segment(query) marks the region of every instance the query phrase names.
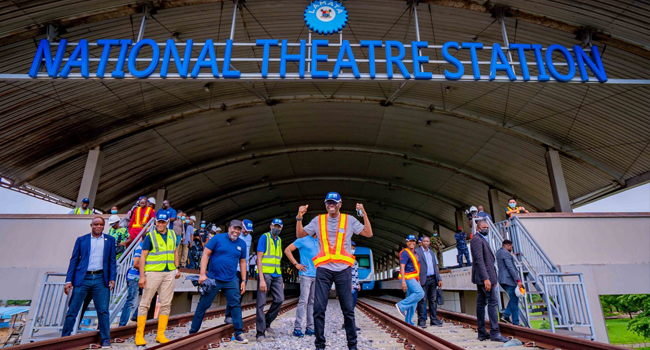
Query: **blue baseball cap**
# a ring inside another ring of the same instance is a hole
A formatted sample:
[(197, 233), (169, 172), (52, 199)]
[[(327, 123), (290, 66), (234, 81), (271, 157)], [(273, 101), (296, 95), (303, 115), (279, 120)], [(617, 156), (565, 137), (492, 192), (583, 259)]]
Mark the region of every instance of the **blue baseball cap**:
[(406, 238), (407, 243), (409, 241), (416, 241), (416, 237), (413, 235), (408, 235)]
[(356, 245), (354, 241), (351, 241), (351, 245), (353, 246), (357, 246)]
[(278, 225), (283, 226), (283, 221), (281, 219), (275, 218), (277, 219), (273, 219), (272, 224), (273, 225)]
[(341, 197), (338, 193), (334, 192), (329, 192), (331, 193), (328, 193), (325, 199), (325, 203), (327, 201), (333, 200), (331, 201), (342, 202)]
[(252, 231), (253, 229), (253, 225), (252, 221), (248, 219), (244, 219), (242, 222), (246, 231)]
[(83, 200), (82, 198), (82, 202), (84, 202), (89, 203), (89, 199), (88, 198), (84, 198)]
[(157, 215), (157, 221), (168, 221), (169, 219), (166, 213), (161, 213)]

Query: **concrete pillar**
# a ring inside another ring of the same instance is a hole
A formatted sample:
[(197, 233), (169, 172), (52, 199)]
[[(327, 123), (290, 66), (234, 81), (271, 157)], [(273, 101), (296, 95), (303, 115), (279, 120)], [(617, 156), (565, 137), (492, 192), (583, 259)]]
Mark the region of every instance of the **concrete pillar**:
[(434, 223), (433, 226), (433, 230), (438, 232), (440, 236), (441, 233), (440, 230), (440, 225), (438, 223)]
[(459, 209), (455, 211), (455, 218), (456, 226), (455, 228), (459, 227), (463, 227), (465, 231), (469, 229), (469, 226), (465, 224), (465, 221), (466, 217), (464, 212), (460, 209)]
[(162, 202), (164, 201), (166, 194), (166, 189), (164, 188), (162, 188), (157, 190), (157, 193), (155, 198), (156, 202), (155, 209), (157, 211), (162, 208)]
[(494, 188), (490, 188), (488, 191), (489, 208), (491, 216), (495, 223), (505, 220), (504, 215), (505, 217), (505, 211), (500, 208), (499, 203), (499, 197), (498, 190)]
[(81, 206), (81, 201), (85, 198), (89, 198), (89, 207), (92, 211), (94, 207), (99, 180), (104, 159), (103, 151), (102, 151), (97, 147), (89, 151), (85, 168), (78, 194), (76, 205)]
[(554, 200), (555, 208), (555, 212), (566, 212), (571, 213), (572, 209), (563, 173), (560, 156), (557, 150), (552, 149), (548, 149), (545, 155), (546, 164)]
[(195, 228), (196, 229), (200, 228), (200, 226), (199, 226), (202, 219), (202, 211), (199, 210), (199, 211), (194, 212), (192, 215), (196, 217)]

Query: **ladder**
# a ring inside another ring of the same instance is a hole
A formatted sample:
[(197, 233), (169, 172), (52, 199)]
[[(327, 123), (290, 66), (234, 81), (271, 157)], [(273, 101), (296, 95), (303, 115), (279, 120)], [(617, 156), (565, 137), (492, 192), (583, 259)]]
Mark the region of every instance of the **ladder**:
[[(592, 340), (596, 340), (595, 330), (593, 324), (582, 273), (575, 273), (561, 272), (539, 245), (516, 215), (510, 219), (494, 224), (489, 219), (485, 218), (489, 225), (489, 244), (492, 251), (495, 255), (497, 250), (502, 247), (503, 240), (508, 239), (512, 241), (515, 264), (527, 294), (519, 304), (520, 323), (527, 327), (531, 327), (531, 321), (538, 319), (548, 319), (550, 332), (579, 336)], [(473, 232), (475, 232), (477, 218), (474, 218)], [(539, 301), (533, 299), (533, 295), (539, 295)], [(580, 328), (584, 332), (575, 332)], [(495, 263), (495, 268), (498, 274), (498, 268)]]
[[(35, 312), (33, 316), (27, 338), (31, 341), (36, 340), (36, 333), (42, 331), (48, 335), (39, 337), (38, 340), (60, 337), (68, 307), (70, 296), (63, 293), (64, 289), (66, 274), (49, 272), (44, 275), (38, 298), (34, 304)], [(110, 324), (114, 322), (121, 311), (126, 301), (128, 292), (126, 275), (133, 264), (134, 252), (142, 241), (144, 235), (155, 228), (155, 219), (152, 218), (120, 257), (117, 261), (116, 276), (116, 283), (110, 297), (109, 306)], [(77, 334), (81, 320), (81, 311), (80, 309), (71, 335)]]

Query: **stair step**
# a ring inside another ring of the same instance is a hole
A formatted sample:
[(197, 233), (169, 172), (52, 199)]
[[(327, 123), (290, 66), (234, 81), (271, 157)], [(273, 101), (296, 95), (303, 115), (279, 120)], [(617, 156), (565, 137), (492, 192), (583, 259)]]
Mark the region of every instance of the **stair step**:
[(547, 304), (544, 302), (531, 302), (533, 303), (528, 303), (529, 306), (544, 306)]
[(532, 319), (549, 319), (549, 316), (547, 315), (530, 315), (529, 318)]
[(541, 291), (535, 290), (529, 290), (531, 291), (526, 291), (527, 294), (536, 294), (540, 295), (543, 294)]
[(547, 308), (546, 307), (542, 307), (540, 308), (533, 308), (529, 310), (531, 313), (542, 312), (546, 312), (547, 310)]

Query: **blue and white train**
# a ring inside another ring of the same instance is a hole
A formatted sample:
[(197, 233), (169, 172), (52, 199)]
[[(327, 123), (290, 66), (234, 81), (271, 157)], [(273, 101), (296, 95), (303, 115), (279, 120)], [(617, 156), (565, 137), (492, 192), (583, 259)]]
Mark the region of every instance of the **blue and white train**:
[(359, 280), (362, 286), (362, 290), (370, 290), (374, 289), (375, 283), (375, 275), (372, 250), (370, 248), (364, 247), (356, 246), (355, 253), (355, 258), (359, 265)]

